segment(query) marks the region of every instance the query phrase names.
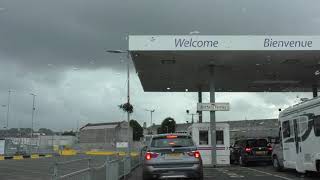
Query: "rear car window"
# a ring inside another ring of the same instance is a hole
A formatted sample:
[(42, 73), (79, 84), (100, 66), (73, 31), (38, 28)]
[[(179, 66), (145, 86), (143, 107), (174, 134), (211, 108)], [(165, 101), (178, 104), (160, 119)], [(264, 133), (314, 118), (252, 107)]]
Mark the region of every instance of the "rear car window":
[(268, 141), (265, 139), (254, 139), (250, 140), (247, 140), (247, 146), (252, 147), (267, 147), (268, 145)]
[(183, 136), (169, 135), (171, 136), (167, 136), (155, 137), (153, 138), (151, 143), (151, 147), (159, 148), (174, 147), (185, 147), (194, 146), (194, 144), (191, 137), (189, 136)]

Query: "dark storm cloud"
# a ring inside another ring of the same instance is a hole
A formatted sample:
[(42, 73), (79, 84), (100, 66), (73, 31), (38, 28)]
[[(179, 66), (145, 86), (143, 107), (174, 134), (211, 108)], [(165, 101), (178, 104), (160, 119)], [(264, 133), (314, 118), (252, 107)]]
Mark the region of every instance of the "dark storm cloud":
[[(26, 127), (30, 118), (30, 91), (38, 94), (37, 99), (38, 105), (37, 118), (40, 126), (47, 126), (55, 128), (61, 128), (61, 122), (66, 122), (64, 128), (73, 128), (77, 120), (86, 122), (105, 121), (117, 121), (125, 118), (116, 105), (125, 102), (125, 76), (123, 72), (125, 68), (125, 56), (113, 55), (106, 53), (105, 49), (127, 49), (128, 45), (126, 37), (130, 34), (148, 35), (153, 34), (187, 34), (192, 31), (198, 31), (202, 34), (213, 35), (234, 35), (238, 34), (253, 35), (265, 34), (284, 35), (301, 35), (318, 34), (320, 25), (319, 1), (277, 0), (247, 0), (235, 1), (231, 0), (201, 1), (186, 0), (180, 1), (165, 0), (159, 1), (138, 0), (1, 0), (0, 8), (0, 104), (6, 103), (8, 89), (14, 89), (12, 107), (12, 123), (18, 126), (19, 122)], [(144, 108), (156, 108), (155, 122), (159, 122), (167, 116), (176, 116), (180, 123), (191, 117), (185, 115), (186, 108), (195, 111), (196, 94), (176, 93), (172, 94), (160, 93), (144, 93), (136, 76), (132, 71), (133, 80), (132, 85), (132, 99), (138, 109), (132, 117), (145, 121), (150, 118)], [(245, 109), (251, 118), (268, 117), (275, 117), (276, 113), (270, 115), (270, 111), (288, 104), (292, 104), (296, 94), (287, 95), (279, 94), (264, 95), (260, 94), (239, 94), (231, 96), (227, 93), (217, 93), (218, 100), (231, 102), (233, 109), (230, 113), (221, 113), (217, 118), (224, 119), (236, 119), (243, 116)], [(0, 119), (4, 119), (5, 110), (1, 108)], [(249, 98), (253, 102), (247, 102)]]
[(320, 2), (316, 1), (249, 1), (245, 0), (239, 1), (182, 1), (152, 1), (140, 0), (134, 1), (100, 0), (89, 1), (85, 0), (7, 0), (2, 2), (1, 7), (7, 10), (0, 15), (0, 39), (0, 52), (19, 61), (30, 68), (35, 69), (52, 64), (59, 66), (77, 66), (83, 68), (116, 67), (120, 64), (115, 56), (107, 55), (103, 50), (108, 49), (127, 49), (126, 35), (131, 34), (187, 34), (191, 31), (197, 30), (204, 34), (317, 34), (320, 26), (312, 20), (319, 18), (318, 7)]

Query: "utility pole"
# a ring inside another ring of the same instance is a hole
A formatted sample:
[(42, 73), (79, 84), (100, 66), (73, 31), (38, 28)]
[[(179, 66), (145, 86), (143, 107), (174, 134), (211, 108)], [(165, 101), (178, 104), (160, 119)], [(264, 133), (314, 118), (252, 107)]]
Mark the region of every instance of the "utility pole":
[(33, 96), (32, 114), (31, 125), (31, 136), (29, 137), (33, 138), (33, 134), (34, 124), (34, 118), (35, 104), (35, 97), (36, 95), (32, 93), (29, 94)]

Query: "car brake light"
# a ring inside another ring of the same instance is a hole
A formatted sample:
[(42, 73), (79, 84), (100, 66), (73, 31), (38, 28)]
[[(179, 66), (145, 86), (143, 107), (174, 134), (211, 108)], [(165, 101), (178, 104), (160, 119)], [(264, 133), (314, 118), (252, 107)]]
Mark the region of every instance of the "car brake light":
[(169, 135), (165, 137), (168, 139), (173, 139), (178, 137), (175, 135)]
[(153, 158), (159, 157), (157, 156), (160, 154), (152, 152), (147, 152), (145, 155), (145, 159), (147, 160), (151, 160)]
[(201, 156), (199, 151), (190, 151), (192, 152), (188, 152), (189, 157), (190, 156), (194, 156), (196, 158), (200, 158)]
[(194, 154), (195, 159), (196, 158), (200, 158), (200, 152), (199, 151), (195, 151)]
[(252, 150), (252, 148), (250, 148), (246, 147), (245, 150), (245, 152), (250, 153)]

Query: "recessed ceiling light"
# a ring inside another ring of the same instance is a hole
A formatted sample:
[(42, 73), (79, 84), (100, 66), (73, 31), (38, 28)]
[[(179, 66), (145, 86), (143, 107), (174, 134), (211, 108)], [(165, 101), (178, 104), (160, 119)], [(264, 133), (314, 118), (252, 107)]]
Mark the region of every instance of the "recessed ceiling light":
[(186, 92), (188, 92), (188, 89), (185, 89)]
[(168, 87), (165, 89), (169, 90), (172, 88)]

